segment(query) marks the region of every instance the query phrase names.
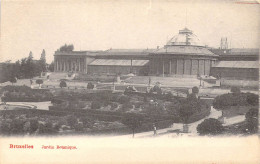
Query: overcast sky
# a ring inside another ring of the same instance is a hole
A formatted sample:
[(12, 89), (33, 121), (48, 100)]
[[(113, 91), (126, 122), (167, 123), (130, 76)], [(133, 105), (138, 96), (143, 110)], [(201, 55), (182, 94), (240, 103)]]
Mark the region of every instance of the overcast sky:
[[(156, 48), (157, 45), (161, 47), (166, 44), (167, 38), (169, 39), (178, 33), (178, 31), (186, 26), (190, 29), (206, 44), (211, 47), (219, 47), (221, 37), (227, 36), (230, 45), (230, 41), (232, 48), (259, 48), (259, 5), (255, 4), (221, 3), (207, 3), (200, 1), (191, 1), (188, 3), (183, 3), (175, 1), (157, 1), (153, 0), (129, 1), (56, 1), (31, 1), (27, 0), (17, 1), (9, 1), (5, 0), (1, 5), (1, 48), (0, 61), (5, 61), (9, 59), (15, 61), (27, 56), (31, 50), (35, 59), (39, 59), (43, 48), (46, 50), (47, 62), (52, 62), (54, 53), (61, 45), (73, 43), (76, 50), (105, 50), (111, 48)], [(186, 10), (187, 12), (187, 22), (186, 19)]]

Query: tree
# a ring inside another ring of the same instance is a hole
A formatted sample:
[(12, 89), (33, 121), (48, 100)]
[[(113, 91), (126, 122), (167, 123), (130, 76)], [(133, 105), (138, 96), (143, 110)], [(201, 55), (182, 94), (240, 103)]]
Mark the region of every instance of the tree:
[(200, 135), (215, 135), (220, 134), (224, 131), (224, 127), (222, 126), (221, 122), (216, 119), (212, 118), (208, 118), (210, 119), (206, 119), (201, 123), (197, 126), (197, 130)]
[(189, 131), (188, 130), (187, 124), (190, 117), (198, 111), (202, 110), (201, 109), (201, 106), (199, 101), (190, 100), (187, 98), (186, 100), (182, 101), (179, 110), (178, 108), (178, 113), (183, 123), (183, 130), (187, 129), (185, 130)]
[(50, 70), (48, 71), (54, 72), (54, 61), (52, 61), (48, 68)]
[(131, 128), (131, 129), (133, 133), (133, 137), (134, 137), (135, 131), (137, 128), (141, 126), (143, 121), (144, 121), (144, 117), (142, 115), (131, 113), (126, 113), (123, 117), (121, 121), (122, 123), (130, 128)]
[(192, 104), (187, 101), (186, 101), (184, 102), (183, 102), (178, 112), (180, 117), (181, 117), (182, 120), (184, 124), (187, 124), (189, 117), (195, 113), (196, 111), (194, 107), (193, 108)]
[(70, 51), (73, 51), (74, 49), (74, 45), (72, 44), (68, 45), (66, 44), (62, 46), (59, 48), (59, 51), (64, 52), (68, 51), (66, 52)]
[(44, 62), (45, 64), (46, 62), (46, 54), (44, 48), (41, 54), (40, 60)]
[(46, 54), (44, 48), (43, 51), (42, 51), (39, 63), (41, 73), (42, 72), (46, 72), (47, 68), (46, 70)]
[(61, 81), (60, 83), (60, 87), (63, 88), (63, 87), (67, 87), (67, 85), (65, 81)]
[(39, 88), (42, 83), (43, 85), (43, 80), (41, 79), (37, 79), (36, 82), (39, 86)]
[(33, 60), (33, 53), (30, 51), (28, 58), (28, 60)]

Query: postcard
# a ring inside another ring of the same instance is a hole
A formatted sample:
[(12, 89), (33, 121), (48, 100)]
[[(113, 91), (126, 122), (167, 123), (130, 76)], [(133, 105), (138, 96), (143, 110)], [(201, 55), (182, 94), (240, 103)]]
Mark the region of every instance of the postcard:
[(259, 126), (259, 52), (260, 6), (258, 1), (230, 0), (211, 1), (201, 0), (143, 0), (139, 1), (121, 0), (57, 0), (53, 1), (45, 0), (2, 0), (1, 4), (0, 85), (0, 164), (34, 163), (114, 163), (168, 163), (229, 164), (260, 163)]

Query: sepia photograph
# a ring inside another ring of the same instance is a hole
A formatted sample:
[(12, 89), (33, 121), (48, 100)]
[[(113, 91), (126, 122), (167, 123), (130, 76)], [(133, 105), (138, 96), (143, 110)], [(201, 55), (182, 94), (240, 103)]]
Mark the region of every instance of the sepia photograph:
[[(38, 1), (26, 0), (2, 0), (1, 4), (0, 63), (0, 155), (0, 163), (82, 163), (90, 162), (97, 163), (202, 163), (210, 164), (230, 163), (260, 163), (259, 134), (259, 53), (260, 5), (259, 1), (229, 0), (186, 0), (149, 0), (133, 1), (111, 0), (107, 1), (83, 0), (42, 0)], [(29, 153), (34, 154), (38, 159), (23, 156)], [(221, 151), (220, 156), (213, 156), (210, 152), (214, 153)], [(24, 158), (17, 162), (13, 157)], [(102, 150), (105, 155), (99, 158)], [(169, 155), (169, 149), (175, 155)], [(88, 160), (80, 158), (85, 155)], [(58, 154), (63, 157), (57, 160)], [(73, 152), (70, 159), (68, 153)]]

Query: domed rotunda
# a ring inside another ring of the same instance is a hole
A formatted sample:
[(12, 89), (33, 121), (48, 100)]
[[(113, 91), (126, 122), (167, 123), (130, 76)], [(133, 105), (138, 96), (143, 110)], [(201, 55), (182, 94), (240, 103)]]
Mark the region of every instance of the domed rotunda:
[(214, 54), (210, 51), (208, 49), (192, 31), (187, 28), (185, 28), (181, 30), (180, 29), (178, 34), (173, 37), (167, 42), (165, 46), (161, 48), (154, 52), (150, 53), (150, 74), (168, 76), (177, 75), (198, 76), (205, 75), (209, 75), (211, 66), (215, 64), (217, 55)]

